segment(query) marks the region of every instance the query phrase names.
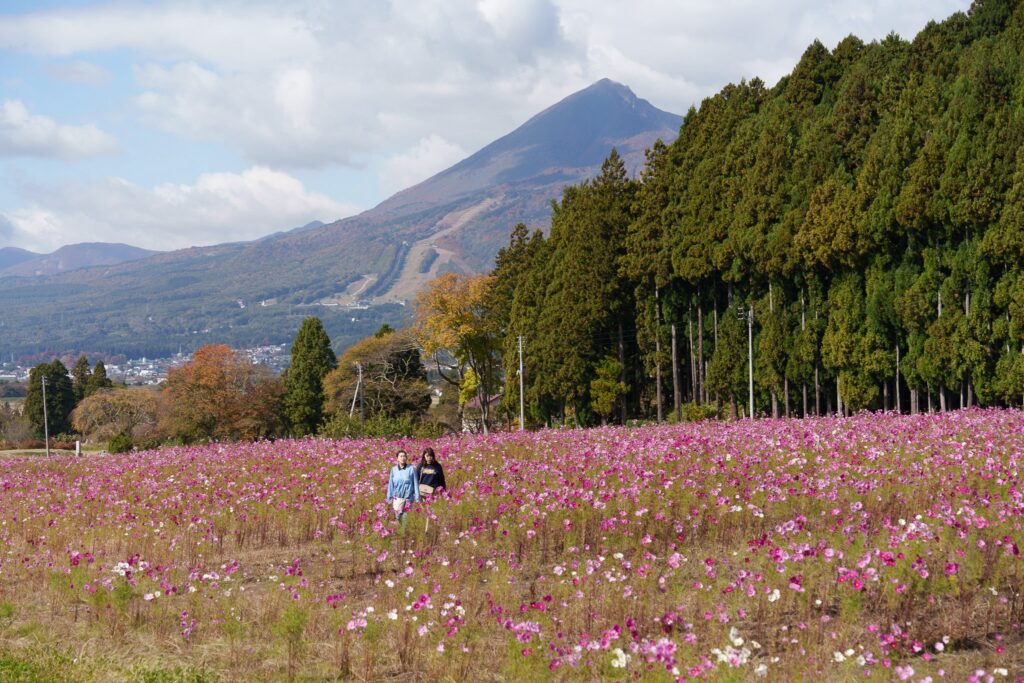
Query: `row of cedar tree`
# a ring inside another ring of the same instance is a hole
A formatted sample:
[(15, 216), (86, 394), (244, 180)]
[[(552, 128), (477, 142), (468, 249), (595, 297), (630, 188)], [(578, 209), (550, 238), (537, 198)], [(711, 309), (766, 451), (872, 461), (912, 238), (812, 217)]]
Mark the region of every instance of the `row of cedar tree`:
[[(1013, 405), (1024, 400), (1024, 8), (1010, 0), (984, 0), (940, 23), (931, 23), (909, 43), (894, 35), (869, 45), (849, 36), (830, 51), (815, 41), (792, 71), (770, 89), (758, 80), (728, 86), (688, 113), (673, 144), (654, 144), (639, 178), (631, 179), (614, 150), (595, 179), (567, 189), (553, 208), (550, 235), (517, 226), (488, 276), (443, 275), (419, 295), (413, 328), (366, 339), (336, 361), (319, 321), (303, 323), (284, 383), (268, 382), (254, 366), (185, 383), (186, 369), (173, 372), (162, 395), (179, 404), (164, 420), (182, 438), (243, 438), (273, 433), (308, 434), (350, 414), (424, 417), (430, 401), (421, 354), (458, 392), (460, 406), (475, 398), (482, 423), (510, 420), (519, 413), (520, 347), (527, 423), (533, 426), (568, 421), (583, 424), (670, 415), (737, 415), (747, 403), (748, 331), (752, 331), (755, 408), (758, 413), (796, 415), (898, 408), (906, 412), (976, 405)], [(190, 366), (226, 367), (235, 356), (225, 347), (205, 347)], [(210, 393), (225, 385), (269, 393), (264, 402)], [(501, 395), (499, 414), (487, 414), (492, 397)], [(230, 407), (231, 419), (202, 419)]]
[[(680, 402), (707, 403), (733, 415), (747, 403), (748, 311), (753, 310), (753, 368), (756, 412), (777, 415), (898, 408), (902, 411), (1021, 404), (1024, 392), (1024, 4), (1006, 0), (984, 0), (940, 23), (931, 23), (909, 43), (894, 35), (870, 44), (849, 36), (830, 51), (815, 41), (791, 72), (770, 89), (757, 79), (727, 87), (688, 113), (673, 144), (654, 144), (639, 179), (631, 181), (614, 151), (597, 178), (567, 190), (553, 209), (550, 237), (517, 229), (491, 275), (495, 301), (487, 314), (504, 367), (506, 405), (515, 411), (518, 400), (518, 335), (525, 336), (525, 403), (538, 423), (571, 411), (580, 422), (656, 415), (659, 392), (667, 412)], [(675, 384), (673, 380), (673, 328), (676, 342)]]

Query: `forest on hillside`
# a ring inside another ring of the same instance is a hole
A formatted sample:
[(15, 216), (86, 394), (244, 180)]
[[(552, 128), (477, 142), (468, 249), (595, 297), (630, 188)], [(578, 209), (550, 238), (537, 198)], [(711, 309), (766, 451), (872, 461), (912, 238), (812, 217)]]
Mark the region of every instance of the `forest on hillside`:
[(729, 85), (688, 112), (675, 142), (648, 149), (646, 170), (633, 181), (613, 150), (599, 177), (568, 189), (553, 208), (550, 236), (518, 226), (497, 259), (485, 312), (493, 344), (504, 360), (504, 399), (510, 413), (519, 411), (518, 339), (524, 343), (524, 398), (534, 424), (572, 416), (581, 423), (661, 415), (685, 403), (713, 405), (723, 414), (738, 414), (747, 403), (749, 315), (752, 319), (755, 412), (793, 415), (868, 409), (924, 410), (1017, 404), (1024, 398), (1024, 7), (1014, 0), (984, 0), (905, 41), (894, 34), (869, 45), (851, 35), (831, 50), (815, 41), (791, 72), (770, 89), (758, 79)]

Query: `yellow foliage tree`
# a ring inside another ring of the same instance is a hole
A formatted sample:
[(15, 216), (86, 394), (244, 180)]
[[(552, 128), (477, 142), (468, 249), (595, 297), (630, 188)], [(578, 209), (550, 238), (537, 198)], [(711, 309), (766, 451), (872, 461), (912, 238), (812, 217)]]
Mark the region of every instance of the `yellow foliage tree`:
[(87, 396), (76, 406), (71, 416), (72, 425), (75, 430), (89, 438), (101, 441), (108, 440), (120, 432), (134, 438), (147, 436), (157, 426), (159, 395), (154, 389), (142, 387), (130, 387), (119, 389), (105, 389)]
[(425, 353), (434, 360), (440, 376), (458, 390), (463, 386), (466, 370), (471, 368), (477, 380), (477, 394), (481, 408), (481, 424), (484, 432), (488, 432), (490, 399), (499, 379), (500, 360), (498, 354), (500, 343), (488, 313), (489, 294), (494, 278), (487, 275), (468, 275), (447, 273), (432, 281), (416, 298), (414, 332)]

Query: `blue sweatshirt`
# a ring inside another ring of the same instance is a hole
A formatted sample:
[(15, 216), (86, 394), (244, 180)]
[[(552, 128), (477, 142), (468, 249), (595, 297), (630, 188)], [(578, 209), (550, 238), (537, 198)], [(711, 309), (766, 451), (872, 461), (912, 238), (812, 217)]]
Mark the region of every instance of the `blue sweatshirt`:
[(396, 465), (391, 468), (387, 492), (387, 500), (389, 501), (395, 498), (399, 498), (416, 501), (420, 501), (419, 484), (418, 475), (414, 466), (408, 465), (404, 468), (400, 468)]

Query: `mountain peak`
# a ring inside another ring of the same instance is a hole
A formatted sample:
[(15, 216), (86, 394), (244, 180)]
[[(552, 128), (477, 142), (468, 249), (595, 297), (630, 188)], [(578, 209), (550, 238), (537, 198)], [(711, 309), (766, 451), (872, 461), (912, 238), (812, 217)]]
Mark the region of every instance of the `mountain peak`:
[(659, 137), (668, 140), (674, 139), (682, 122), (682, 117), (659, 109), (637, 96), (629, 87), (604, 77), (589, 86), (570, 95), (532, 117), (518, 128), (441, 173), (388, 199), (376, 209), (386, 213), (403, 210), (412, 205), (426, 206), (439, 196), (454, 197), (471, 194), (486, 187), (512, 185), (540, 177), (549, 177), (554, 181), (568, 168), (576, 169), (571, 181), (578, 181), (581, 169), (598, 169), (614, 145), (631, 160), (626, 164), (633, 173), (643, 164), (643, 150)]

